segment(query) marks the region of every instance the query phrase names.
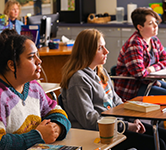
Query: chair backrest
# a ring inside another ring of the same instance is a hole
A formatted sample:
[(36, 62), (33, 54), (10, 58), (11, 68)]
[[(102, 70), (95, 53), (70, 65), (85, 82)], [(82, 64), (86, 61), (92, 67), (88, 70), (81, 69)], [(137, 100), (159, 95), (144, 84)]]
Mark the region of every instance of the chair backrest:
[[(114, 65), (116, 66), (112, 66), (110, 69), (110, 76), (116, 76), (116, 67), (118, 66)], [(113, 78), (110, 79), (113, 81), (113, 85), (114, 83), (115, 79)]]
[(110, 75), (112, 76), (116, 76), (116, 67), (118, 66), (112, 66), (110, 70)]
[(59, 94), (58, 99), (58, 103), (62, 108), (64, 111), (64, 108), (62, 100), (62, 96), (63, 95)]

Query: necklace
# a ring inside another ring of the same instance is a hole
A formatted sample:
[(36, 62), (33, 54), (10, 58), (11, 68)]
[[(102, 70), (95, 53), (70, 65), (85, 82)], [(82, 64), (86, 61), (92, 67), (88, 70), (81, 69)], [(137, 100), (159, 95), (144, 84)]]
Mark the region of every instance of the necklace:
[(4, 78), (8, 83), (12, 88), (13, 86), (11, 84), (3, 74), (2, 75)]
[[(27, 94), (28, 92), (26, 92), (26, 94), (25, 94), (25, 91), (23, 90), (23, 94), (21, 94), (16, 90), (15, 89), (12, 85), (3, 74), (2, 75), (4, 78), (6, 80), (9, 86), (11, 86), (9, 87), (14, 93), (17, 94), (20, 98), (22, 100), (22, 105), (25, 106), (25, 100), (28, 94)], [(25, 84), (26, 90), (29, 87), (29, 84)], [(11, 88), (10, 87), (11, 87)]]

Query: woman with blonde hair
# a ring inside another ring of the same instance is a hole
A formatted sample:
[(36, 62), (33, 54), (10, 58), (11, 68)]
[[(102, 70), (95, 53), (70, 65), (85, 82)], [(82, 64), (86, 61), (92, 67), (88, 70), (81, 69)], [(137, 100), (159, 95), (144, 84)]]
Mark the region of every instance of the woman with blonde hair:
[(15, 29), (20, 35), (21, 29), (21, 25), (23, 25), (23, 23), (18, 19), (20, 19), (21, 7), (19, 2), (15, 0), (10, 0), (8, 1), (7, 1), (5, 5), (4, 14), (8, 16), (8, 21), (9, 19), (8, 25), (7, 27), (11, 29)]
[[(101, 112), (105, 111), (123, 103), (121, 98), (115, 92), (110, 78), (107, 72), (103, 66), (106, 62), (108, 51), (105, 46), (105, 41), (102, 33), (95, 29), (84, 29), (77, 37), (75, 43), (73, 47), (72, 52), (68, 61), (65, 65), (62, 72), (62, 76), (61, 87), (62, 87), (61, 96), (64, 108), (67, 113), (70, 120), (73, 128), (77, 128), (93, 130), (98, 130), (98, 126), (97, 121), (101, 116)], [(127, 137), (127, 140), (119, 144), (115, 147), (110, 149), (117, 150), (125, 150), (134, 147), (142, 150), (146, 150), (148, 149), (153, 150), (154, 148), (153, 129), (151, 125), (144, 124), (139, 120), (137, 119), (132, 122), (125, 121), (126, 129), (124, 133)], [(165, 145), (166, 137), (165, 139), (166, 130), (159, 128), (160, 142), (162, 150), (165, 150)], [(142, 97), (137, 97), (132, 100), (142, 100)], [(121, 124), (118, 124), (118, 130), (122, 130)]]

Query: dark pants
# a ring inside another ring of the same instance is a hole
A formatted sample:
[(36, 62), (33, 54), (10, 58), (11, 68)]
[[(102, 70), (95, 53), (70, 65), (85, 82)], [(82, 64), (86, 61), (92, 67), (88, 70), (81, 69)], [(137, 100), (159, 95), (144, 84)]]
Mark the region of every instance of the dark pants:
[[(153, 133), (153, 129), (151, 125), (143, 123), (146, 129), (146, 132), (143, 134), (133, 132), (129, 131), (125, 131), (124, 135), (126, 135), (127, 139), (123, 141), (123, 142), (112, 148), (112, 150), (126, 150), (130, 148), (136, 148), (138, 150), (153, 150), (155, 149)], [(159, 127), (158, 129), (159, 133), (160, 143), (160, 150), (166, 150), (166, 130), (163, 128)]]
[[(151, 90), (150, 91), (149, 95), (166, 95), (166, 82), (164, 82), (160, 80), (157, 80), (161, 83), (161, 87), (157, 86), (152, 86)], [(137, 93), (137, 96), (144, 96), (144, 94), (148, 85), (146, 84), (144, 84), (142, 83)]]

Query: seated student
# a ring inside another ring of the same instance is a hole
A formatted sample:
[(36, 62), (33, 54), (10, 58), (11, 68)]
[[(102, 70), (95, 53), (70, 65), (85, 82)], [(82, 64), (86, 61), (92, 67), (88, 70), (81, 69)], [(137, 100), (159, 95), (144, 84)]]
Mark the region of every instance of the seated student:
[(18, 1), (14, 0), (8, 0), (5, 5), (4, 14), (8, 16), (9, 22), (7, 26), (7, 28), (14, 29), (20, 34), (21, 30), (21, 25), (23, 25), (23, 24), (22, 22), (18, 20), (20, 16), (19, 16), (21, 11), (21, 7)]
[[(130, 99), (136, 96), (144, 96), (145, 91), (150, 81), (140, 80), (140, 79), (145, 77), (149, 74), (153, 72), (158, 71), (166, 67), (166, 51), (165, 51), (163, 46), (159, 40), (156, 36), (158, 33), (158, 25), (161, 21), (161, 19), (157, 13), (152, 10), (148, 8), (141, 7), (134, 10), (131, 15), (133, 24), (137, 31), (135, 31), (122, 47), (122, 48), (118, 57), (116, 72), (116, 75), (128, 76), (132, 76), (133, 77), (138, 78), (138, 80), (134, 80), (116, 79), (115, 82), (115, 90), (118, 95), (123, 99), (129, 100)], [(152, 87), (150, 91), (149, 95), (166, 95), (166, 82), (159, 80)]]
[[(74, 44), (71, 55), (68, 61), (65, 65), (63, 69), (63, 73), (61, 85), (62, 89), (61, 93), (62, 97), (63, 106), (68, 115), (72, 125), (72, 127), (77, 128), (94, 130), (98, 130), (98, 126), (97, 121), (101, 116), (101, 112), (105, 111), (111, 108), (123, 103), (120, 97), (115, 93), (112, 82), (103, 66), (106, 62), (108, 51), (105, 46), (105, 41), (102, 34), (98, 30), (94, 29), (86, 29), (81, 32), (77, 37)], [(154, 148), (153, 130), (151, 125), (147, 124), (143, 125), (137, 118), (134, 122), (126, 122), (126, 129), (124, 134), (127, 136), (127, 140), (110, 149), (117, 150), (121, 150), (126, 149), (134, 147), (141, 150), (153, 150)], [(166, 130), (162, 128), (159, 128), (160, 141), (162, 150), (165, 150), (166, 134)], [(142, 97), (137, 97), (132, 100), (142, 100)], [(119, 130), (123, 127), (119, 126)]]
[(41, 64), (42, 62), (37, 55), (38, 51), (34, 43), (26, 37), (18, 34), (13, 30), (5, 29), (0, 35), (0, 46), (1, 44), (0, 53), (0, 117), (0, 150), (25, 150), (37, 143), (52, 143), (57, 140), (61, 140), (64, 139), (69, 130), (71, 125), (64, 110), (62, 110), (60, 106), (57, 105), (56, 101), (52, 100), (46, 95), (44, 91), (40, 85), (35, 79), (39, 79), (41, 70)]

